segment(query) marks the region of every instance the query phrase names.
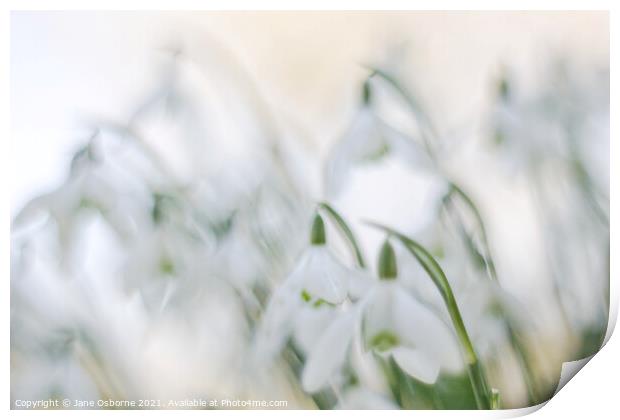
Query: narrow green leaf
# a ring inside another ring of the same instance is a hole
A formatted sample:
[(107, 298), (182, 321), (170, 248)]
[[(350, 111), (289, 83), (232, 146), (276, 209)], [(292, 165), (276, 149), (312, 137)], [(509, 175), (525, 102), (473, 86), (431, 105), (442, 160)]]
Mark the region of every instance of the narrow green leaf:
[[(481, 214), (472, 198), (459, 186), (451, 182), (449, 191), (444, 201), (448, 211), (452, 211), (459, 225), (459, 230), (472, 259), (478, 267), (485, 269), (488, 276), (495, 284), (500, 285), (493, 258), (491, 252), (485, 225)], [(538, 389), (534, 377), (532, 364), (526, 346), (522, 341), (518, 329), (511, 316), (501, 303), (497, 302), (498, 306), (505, 321), (509, 338), (522, 371), (528, 395), (528, 404), (533, 405), (540, 401)], [(455, 197), (461, 200), (474, 218), (480, 239), (482, 249), (479, 248), (471, 234), (466, 230), (463, 220), (453, 202)]]
[(459, 309), (451, 287), (445, 274), (438, 263), (424, 247), (412, 239), (391, 228), (375, 223), (369, 223), (370, 225), (380, 229), (398, 239), (412, 254), (424, 269), (440, 292), (450, 316), (458, 338), (464, 353), (469, 376), (471, 381), (478, 408), (483, 409), (489, 409), (489, 388), (485, 374), (480, 364), (472, 343), (465, 326)]
[(325, 202), (320, 202), (318, 205), (320, 209), (324, 209), (326, 213), (338, 227), (347, 240), (352, 249), (357, 263), (360, 268), (365, 268), (366, 266), (365, 260), (357, 240), (353, 232), (340, 214), (331, 206)]
[(450, 187), (444, 203), (451, 203), (456, 195), (466, 206), (475, 220), (476, 226), (480, 236), (481, 244), (483, 249), (479, 249), (474, 240), (464, 227), (462, 220), (458, 220), (461, 227), (461, 231), (468, 249), (473, 258), (478, 264), (482, 263), (486, 266), (489, 275), (494, 282), (498, 283), (497, 275), (494, 262), (490, 250), (486, 229), (480, 212), (474, 202), (465, 191), (453, 182), (450, 182)]
[(372, 72), (369, 79), (375, 76), (379, 77), (393, 87), (405, 101), (410, 108), (418, 123), (420, 123), (423, 128), (421, 131), (422, 139), (427, 152), (432, 159), (435, 156), (430, 141), (425, 132), (425, 130), (429, 132), (432, 137), (436, 139), (437, 135), (434, 126), (413, 95), (399, 82), (391, 75), (385, 71), (378, 68), (370, 67), (366, 67)]

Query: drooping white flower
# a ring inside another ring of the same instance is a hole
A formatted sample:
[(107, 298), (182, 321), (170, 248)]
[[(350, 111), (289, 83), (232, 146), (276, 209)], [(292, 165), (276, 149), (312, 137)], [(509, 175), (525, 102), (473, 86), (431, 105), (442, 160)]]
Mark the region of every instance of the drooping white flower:
[(350, 275), (349, 271), (337, 261), (328, 249), (324, 246), (311, 246), (304, 254), (301, 259), (299, 264), (289, 278), (292, 284), (296, 285), (304, 300), (317, 300), (321, 299), (332, 304), (338, 304), (343, 302), (347, 296), (347, 276)]
[(358, 112), (340, 140), (331, 151), (326, 167), (326, 188), (328, 197), (334, 197), (341, 193), (352, 170), (356, 166), (376, 161), (389, 154), (397, 157), (403, 161), (407, 166), (426, 169), (431, 168), (431, 162), (420, 147), (404, 134), (391, 127), (379, 118), (373, 111), (367, 103)]
[(357, 297), (363, 293), (364, 285), (367, 285), (368, 279), (361, 273), (346, 267), (341, 263), (337, 259), (326, 246), (324, 222), (318, 214), (314, 219), (311, 236), (311, 244), (304, 252), (295, 268), (286, 280), (289, 287), (305, 301), (314, 303), (325, 302), (331, 304), (341, 304), (350, 293)]
[(338, 317), (326, 330), (314, 347), (306, 363), (302, 377), (302, 385), (307, 392), (314, 393), (326, 386), (341, 371), (346, 360), (355, 334), (361, 334), (364, 348), (386, 358), (392, 357), (401, 369), (413, 377), (423, 382), (431, 384), (435, 382), (441, 370), (452, 372), (461, 370), (463, 365), (462, 357), (455, 336), (446, 323), (431, 310), (416, 300), (398, 282), (394, 252), (387, 241), (381, 252), (379, 267), (379, 276), (382, 281), (378, 281), (365, 297), (354, 306), (352, 310)]
[(289, 337), (294, 336), (297, 342), (307, 349), (323, 329), (340, 312), (334, 309), (348, 298), (359, 299), (369, 287), (370, 278), (361, 272), (345, 267), (331, 252), (326, 246), (324, 225), (321, 217), (317, 215), (314, 220), (311, 235), (311, 244), (304, 252), (292, 272), (275, 292), (265, 312), (258, 340), (259, 350), (270, 358), (281, 350)]
[[(450, 283), (452, 290), (459, 305), (460, 312), (469, 335), (479, 356), (483, 360), (495, 356), (509, 345), (504, 309), (515, 306), (512, 298), (498, 285), (488, 279), (486, 273), (481, 273), (479, 269), (468, 262), (468, 255), (464, 253), (463, 245), (451, 235), (434, 245), (441, 249), (441, 256), (437, 258)], [(403, 274), (403, 286), (420, 302), (433, 309), (441, 318), (446, 323), (450, 322), (450, 317), (441, 294), (434, 284), (428, 278), (422, 267), (414, 259), (404, 259), (400, 267)], [(514, 314), (521, 312), (520, 318), (527, 318), (522, 309)], [(434, 235), (443, 235), (435, 231)], [(524, 320), (523, 325), (530, 324)]]
[(302, 386), (305, 391), (309, 393), (314, 393), (327, 386), (330, 382), (342, 369), (348, 355), (353, 337), (359, 317), (357, 308), (353, 308), (353, 310), (340, 314), (325, 331), (312, 349), (307, 360), (302, 373)]
[(292, 333), (292, 337), (296, 346), (305, 354), (308, 354), (327, 328), (334, 320), (340, 312), (340, 308), (326, 304), (312, 305), (314, 304), (302, 304), (294, 318), (294, 323)]
[(449, 371), (458, 371), (462, 365), (462, 358), (454, 335), (447, 325), (435, 313), (412, 297), (404, 288), (395, 281), (383, 281), (376, 286), (365, 305), (362, 317), (362, 328), (363, 342), (367, 349), (372, 350), (383, 356), (392, 356), (398, 365), (411, 376), (427, 383), (435, 383), (441, 367)]
[(60, 260), (65, 269), (74, 268), (84, 262), (81, 253), (80, 237), (88, 222), (99, 218), (104, 221), (122, 241), (127, 241), (136, 236), (145, 225), (145, 205), (148, 201), (148, 189), (130, 177), (111, 162), (112, 158), (102, 152), (95, 141), (91, 140), (86, 146), (76, 152), (71, 162), (69, 174), (61, 185), (54, 189), (29, 201), (16, 215), (12, 223), (12, 233), (17, 237), (32, 238), (32, 233), (47, 230), (53, 231), (55, 239), (48, 249), (56, 249)]
[[(353, 119), (351, 124), (329, 153), (325, 169), (325, 182), (326, 194), (330, 201), (339, 208), (344, 216), (357, 228), (361, 220), (390, 220), (391, 225), (401, 230), (416, 233), (423, 230), (436, 218), (441, 202), (447, 191), (448, 185), (425, 149), (415, 137), (400, 131), (385, 122), (378, 114), (374, 102), (365, 101)], [(381, 235), (367, 235), (360, 239), (363, 248), (374, 248), (380, 246)]]

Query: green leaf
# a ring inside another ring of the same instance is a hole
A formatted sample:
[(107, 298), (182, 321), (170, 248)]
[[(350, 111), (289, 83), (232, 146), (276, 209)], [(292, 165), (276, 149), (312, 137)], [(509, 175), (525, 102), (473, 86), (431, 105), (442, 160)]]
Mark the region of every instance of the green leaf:
[[(467, 194), (457, 185), (451, 182), (449, 192), (443, 200), (447, 210), (453, 213), (459, 226), (459, 232), (472, 259), (478, 268), (484, 269), (489, 279), (500, 286), (484, 223), (480, 212), (471, 197)], [(515, 352), (516, 357), (522, 371), (528, 395), (529, 405), (534, 405), (541, 400), (539, 394), (538, 387), (534, 379), (532, 363), (525, 344), (520, 337), (519, 329), (511, 315), (504, 307), (501, 302), (497, 300), (496, 307), (500, 315), (504, 318), (510, 342)], [(454, 199), (459, 199), (465, 206), (475, 221), (477, 232), (480, 238), (480, 248), (477, 244), (472, 234), (467, 231), (463, 219), (454, 204)]]
[(434, 153), (429, 140), (425, 133), (425, 128), (433, 138), (437, 137), (436, 131), (429, 117), (425, 113), (415, 98), (416, 97), (391, 75), (385, 71), (378, 68), (368, 67), (368, 69), (372, 72), (368, 79), (377, 76), (393, 87), (402, 97), (410, 108), (416, 120), (424, 129), (421, 130), (422, 139), (426, 150), (430, 157), (434, 157)]
[(330, 218), (335, 223), (347, 240), (353, 251), (357, 264), (361, 268), (365, 268), (366, 266), (365, 260), (357, 240), (352, 230), (336, 210), (326, 202), (320, 202), (318, 205), (320, 209), (323, 209)]
[(449, 191), (444, 200), (447, 209), (457, 213), (454, 203), (455, 197), (459, 199), (465, 206), (475, 221), (477, 231), (479, 235), (481, 243), (481, 249), (476, 243), (473, 237), (465, 228), (462, 218), (458, 217), (458, 222), (460, 226), (460, 232), (473, 260), (477, 265), (486, 267), (489, 276), (494, 282), (498, 283), (496, 270), (493, 260), (491, 256), (487, 233), (481, 214), (474, 202), (464, 190), (454, 183), (450, 181), (449, 186)]
[(486, 376), (480, 363), (464, 323), (451, 287), (445, 274), (438, 263), (424, 247), (412, 239), (391, 228), (375, 223), (369, 223), (370, 225), (382, 230), (398, 239), (405, 247), (416, 259), (424, 269), (440, 292), (448, 311), (464, 354), (469, 376), (475, 395), (478, 408), (483, 409), (488, 409), (490, 405), (489, 401), (490, 395)]

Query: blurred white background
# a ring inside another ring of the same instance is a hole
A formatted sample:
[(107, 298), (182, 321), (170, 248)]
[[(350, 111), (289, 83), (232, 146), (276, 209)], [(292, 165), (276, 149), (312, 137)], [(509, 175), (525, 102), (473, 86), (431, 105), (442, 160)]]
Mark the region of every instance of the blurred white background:
[(325, 148), (346, 126), (358, 99), (359, 82), (368, 73), (361, 65), (378, 61), (394, 63), (412, 73), (417, 91), (431, 114), (441, 118), (440, 126), (457, 128), (484, 107), (490, 84), (504, 66), (509, 66), (532, 83), (524, 88), (533, 89), (547, 58), (555, 54), (564, 54), (586, 65), (606, 65), (609, 53), (609, 18), (605, 12), (375, 12), (308, 12), (186, 12), (180, 13), (134, 12), (13, 12), (11, 23), (11, 56), (12, 211), (18, 210), (34, 194), (48, 190), (63, 179), (66, 166), (76, 148), (85, 138), (84, 124), (93, 116), (122, 121), (135, 105), (133, 101), (153, 83), (161, 55), (158, 51), (178, 39), (190, 39), (197, 45), (203, 39), (222, 44), (241, 60), (276, 110), (290, 114), (312, 134), (307, 137)]

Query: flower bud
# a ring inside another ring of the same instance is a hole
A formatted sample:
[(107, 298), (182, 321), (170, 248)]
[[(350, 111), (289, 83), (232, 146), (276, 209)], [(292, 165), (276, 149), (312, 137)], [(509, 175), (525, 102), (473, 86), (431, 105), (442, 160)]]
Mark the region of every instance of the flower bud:
[(362, 103), (365, 105), (369, 105), (371, 101), (372, 97), (372, 91), (370, 85), (370, 81), (366, 80), (363, 85), (362, 92)]
[(385, 280), (391, 280), (396, 279), (398, 273), (395, 253), (392, 246), (387, 238), (381, 249), (379, 254), (378, 271), (378, 275), (380, 279)]
[(157, 224), (163, 222), (164, 218), (164, 208), (163, 210), (164, 205), (165, 195), (158, 193), (153, 193), (153, 205), (151, 211), (152, 220)]
[(323, 220), (320, 215), (316, 214), (312, 224), (310, 239), (310, 244), (320, 246), (325, 244), (326, 240), (325, 229)]
[(505, 102), (505, 103), (509, 101), (510, 100), (511, 92), (511, 87), (507, 78), (503, 77), (499, 80), (498, 85), (498, 95), (501, 101)]

